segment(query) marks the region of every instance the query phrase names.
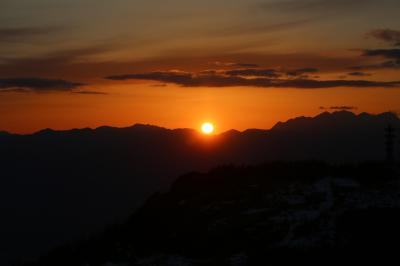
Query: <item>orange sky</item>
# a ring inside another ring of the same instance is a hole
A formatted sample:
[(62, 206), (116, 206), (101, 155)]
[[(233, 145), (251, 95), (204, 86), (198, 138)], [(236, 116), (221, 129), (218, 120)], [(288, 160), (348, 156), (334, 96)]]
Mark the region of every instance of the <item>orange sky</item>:
[(0, 130), (21, 133), (30, 133), (44, 128), (63, 129), (91, 127), (106, 125), (123, 127), (139, 123), (152, 124), (170, 128), (199, 128), (203, 121), (215, 122), (217, 133), (231, 129), (270, 128), (277, 122), (300, 116), (312, 116), (324, 111), (335, 111), (330, 107), (344, 107), (355, 112), (371, 112), (400, 111), (400, 22), (397, 18), (400, 3), (394, 0), (369, 1), (319, 0), (205, 0), (200, 2), (176, 0), (166, 2), (159, 0), (144, 1), (60, 0), (15, 1), (1, 0), (0, 8)]
[(210, 121), (215, 124), (217, 133), (231, 129), (244, 130), (248, 128), (270, 128), (278, 121), (283, 121), (300, 115), (313, 116), (323, 111), (320, 107), (342, 106), (344, 102), (349, 106), (357, 107), (356, 112), (367, 112), (376, 113), (390, 110), (400, 102), (399, 89), (368, 89), (356, 90), (352, 88), (343, 88), (332, 90), (265, 89), (261, 88), (183, 88), (172, 85), (165, 87), (155, 87), (151, 84), (143, 84), (138, 87), (129, 85), (118, 85), (101, 88), (106, 91), (114, 91), (109, 95), (91, 95), (68, 93), (44, 93), (33, 96), (17, 93), (8, 93), (8, 103), (0, 105), (0, 120), (4, 129), (12, 132), (27, 133), (50, 127), (54, 129), (64, 129), (89, 127), (93, 128), (104, 125), (123, 127), (139, 123), (151, 124), (171, 128), (199, 128), (202, 122)]

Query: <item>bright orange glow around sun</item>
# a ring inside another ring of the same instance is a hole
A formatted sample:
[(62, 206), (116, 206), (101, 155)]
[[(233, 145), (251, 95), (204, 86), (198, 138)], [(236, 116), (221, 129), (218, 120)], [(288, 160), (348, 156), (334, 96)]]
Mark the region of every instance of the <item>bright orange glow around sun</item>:
[(209, 122), (206, 122), (202, 124), (201, 129), (201, 130), (204, 134), (209, 135), (213, 133), (214, 131), (214, 126), (213, 124)]

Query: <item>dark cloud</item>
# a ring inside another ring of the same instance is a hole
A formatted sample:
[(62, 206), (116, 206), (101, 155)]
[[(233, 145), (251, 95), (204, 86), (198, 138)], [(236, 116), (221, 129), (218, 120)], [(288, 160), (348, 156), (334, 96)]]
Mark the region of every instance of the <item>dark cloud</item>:
[(352, 72), (348, 73), (348, 75), (353, 76), (361, 76), (359, 77), (366, 76), (371, 76), (372, 74), (364, 72), (358, 71), (354, 71), (356, 72)]
[(270, 69), (235, 69), (233, 70), (225, 71), (225, 74), (231, 76), (247, 76), (266, 77), (279, 77), (280, 75), (276, 70)]
[(336, 110), (344, 111), (348, 111), (357, 110), (358, 108), (354, 106), (348, 106), (344, 105), (342, 106), (333, 106), (329, 107), (321, 106), (318, 108), (321, 110), (331, 110), (338, 111)]
[(366, 35), (373, 37), (377, 39), (385, 42), (392, 45), (396, 46), (400, 46), (400, 31), (388, 29), (375, 29), (377, 30), (373, 30)]
[(288, 71), (285, 73), (289, 76), (299, 76), (310, 73), (315, 73), (319, 72), (319, 69), (315, 68), (298, 68), (300, 69), (296, 69)]
[(59, 79), (55, 79), (35, 78), (27, 77), (29, 78), (0, 78), (0, 91), (7, 91), (9, 90), (25, 92), (26, 91), (44, 92), (55, 91), (70, 91), (86, 84), (78, 83)]
[(213, 62), (213, 65), (220, 67), (235, 67), (252, 68), (256, 68), (260, 67), (260, 65), (253, 63), (245, 63), (227, 62), (223, 62), (215, 61), (217, 62)]
[(375, 57), (382, 58), (386, 59), (386, 61), (379, 63), (375, 64), (363, 65), (359, 65), (350, 67), (349, 69), (356, 70), (375, 70), (391, 68), (400, 68), (400, 49), (366, 49), (368, 50), (363, 50), (362, 55), (362, 56), (367, 57)]
[[(151, 80), (164, 82), (182, 84), (182, 85), (189, 84), (194, 80), (194, 78), (192, 74), (188, 72), (172, 71), (161, 71), (157, 72), (153, 72), (133, 74), (119, 75), (117, 75), (106, 77), (106, 79), (113, 80), (129, 80), (134, 79)], [(202, 75), (205, 76), (212, 76), (210, 75)]]
[[(115, 80), (149, 80), (177, 84), (182, 86), (191, 87), (209, 86), (218, 87), (241, 86), (247, 86), (256, 79), (247, 79), (239, 77), (231, 76), (227, 76), (219, 74), (195, 74), (188, 72), (170, 71), (151, 72), (135, 74), (119, 75), (106, 77), (106, 79)], [(262, 80), (269, 83), (270, 79), (257, 79)]]
[(165, 71), (163, 72), (153, 72), (133, 74), (111, 76), (105, 78), (112, 80), (146, 80), (157, 81), (167, 83), (171, 83), (187, 87), (200, 87), (204, 86), (211, 87), (225, 87), (242, 86), (253, 87), (276, 88), (288, 88), (311, 89), (331, 88), (340, 87), (355, 87), (359, 88), (368, 87), (396, 87), (400, 85), (400, 82), (384, 82), (360, 80), (320, 80), (299, 78), (295, 79), (261, 78), (247, 78), (240, 76), (228, 76), (223, 73), (207, 75), (187, 72), (171, 71)]
[(386, 61), (381, 63), (375, 64), (363, 65), (353, 66), (348, 69), (354, 70), (358, 70), (356, 71), (363, 70), (372, 70), (387, 69), (396, 68), (400, 68), (400, 62), (394, 61)]
[(41, 28), (26, 27), (24, 28), (0, 28), (0, 43), (3, 42), (19, 41), (22, 40), (30, 39), (37, 36), (41, 36), (55, 32), (59, 31), (60, 28), (53, 27)]
[(368, 50), (364, 50), (363, 52), (363, 56), (374, 57), (381, 57), (383, 58), (396, 60), (400, 61), (400, 49), (372, 49)]
[(107, 95), (109, 94), (105, 92), (91, 91), (74, 91), (73, 93), (77, 94), (92, 95)]
[(227, 75), (232, 76), (244, 76), (263, 77), (276, 78), (280, 77), (284, 75), (292, 77), (306, 77), (305, 73), (306, 74), (319, 72), (319, 69), (315, 68), (300, 68), (286, 71), (282, 70), (268, 69), (254, 69), (250, 68), (246, 69), (236, 69), (223, 72)]
[(335, 110), (343, 110), (341, 111), (345, 110), (346, 111), (357, 110), (358, 108), (354, 106), (332, 106), (328, 109)]
[(279, 83), (279, 87), (301, 88), (308, 89), (330, 88), (341, 87), (353, 87), (357, 88), (370, 87), (396, 87), (400, 85), (400, 81), (390, 82), (369, 81), (363, 80), (324, 80), (302, 79), (296, 79), (290, 80), (283, 81)]

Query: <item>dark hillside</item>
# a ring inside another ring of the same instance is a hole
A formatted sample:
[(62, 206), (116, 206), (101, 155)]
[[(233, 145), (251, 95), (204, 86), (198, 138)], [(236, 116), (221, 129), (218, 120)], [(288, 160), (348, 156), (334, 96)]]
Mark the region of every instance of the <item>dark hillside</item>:
[[(179, 178), (172, 186), (169, 192), (156, 194), (125, 223), (108, 230), (102, 235), (76, 245), (59, 249), (42, 258), (36, 265), (104, 265), (110, 261), (116, 265), (179, 265), (243, 265), (257, 265), (269, 262), (277, 265), (303, 259), (309, 261), (326, 260), (325, 256), (330, 256), (328, 262), (341, 261), (345, 256), (354, 259), (361, 255), (364, 259), (372, 255), (382, 255), (393, 257), (397, 254), (393, 242), (400, 237), (400, 196), (398, 182), (398, 177), (393, 169), (383, 164), (373, 163), (332, 165), (319, 162), (279, 162), (252, 166), (221, 166), (207, 173), (190, 173)], [(234, 264), (239, 261), (246, 264)]]

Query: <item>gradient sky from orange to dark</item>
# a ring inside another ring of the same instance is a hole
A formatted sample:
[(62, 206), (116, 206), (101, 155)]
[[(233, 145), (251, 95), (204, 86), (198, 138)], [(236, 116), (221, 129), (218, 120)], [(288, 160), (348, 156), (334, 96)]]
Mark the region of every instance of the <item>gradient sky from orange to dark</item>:
[(151, 0), (145, 1), (123, 0), (1, 0), (0, 6), (0, 130), (21, 133), (30, 133), (44, 128), (65, 129), (106, 125), (123, 127), (138, 123), (153, 124), (170, 128), (187, 127), (198, 128), (203, 121), (214, 121), (218, 132), (232, 129), (269, 128), (277, 122), (297, 116), (312, 116), (325, 110), (346, 109), (356, 112), (371, 112), (400, 111), (400, 21), (398, 17), (400, 2), (396, 0), (210, 0), (199, 1), (179, 0)]

